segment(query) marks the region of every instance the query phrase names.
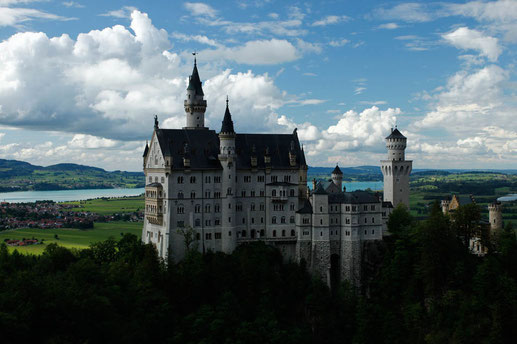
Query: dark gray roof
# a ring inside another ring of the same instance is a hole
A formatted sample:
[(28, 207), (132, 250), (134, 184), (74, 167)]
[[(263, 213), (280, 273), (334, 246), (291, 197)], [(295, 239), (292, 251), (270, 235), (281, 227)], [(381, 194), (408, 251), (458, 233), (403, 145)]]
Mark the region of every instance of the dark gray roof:
[[(265, 168), (264, 158), (266, 147), (269, 148), (269, 154), (271, 161), (270, 167), (273, 169), (279, 169), (300, 168), (300, 161), (305, 161), (296, 133), (291, 134), (236, 134), (235, 140), (236, 144), (236, 167), (239, 169), (251, 169), (251, 155), (257, 156), (257, 168)], [(160, 147), (164, 155), (172, 157), (173, 169), (183, 168), (183, 161), (185, 144), (188, 144), (190, 156), (190, 169), (220, 169), (222, 168), (218, 159), (219, 149), (219, 138), (217, 133), (213, 130), (200, 129), (196, 130), (178, 129), (156, 129), (156, 133)], [(289, 159), (290, 141), (295, 141), (296, 166), (291, 167)], [(254, 145), (256, 153), (251, 153)]]
[(195, 94), (200, 95), (204, 95), (202, 88), (202, 84), (199, 75), (197, 67), (197, 63), (195, 61), (192, 74), (189, 78), (189, 84), (187, 88), (187, 90), (195, 90)]
[(324, 195), (328, 194), (323, 187), (322, 183), (318, 183), (316, 187), (316, 190), (312, 193), (315, 194), (320, 195)]
[(332, 182), (331, 182), (325, 189), (327, 193), (337, 193), (342, 192), (342, 191), (339, 186), (338, 186)]
[(332, 174), (343, 175), (343, 174), (338, 165), (337, 164), (335, 168), (332, 172)]
[(475, 199), (474, 201), (473, 196), (459, 196), (458, 199), (459, 202), (461, 206), (465, 205), (475, 203)]
[(297, 213), (304, 214), (312, 214), (313, 211), (312, 206), (309, 200), (305, 200), (303, 205), (297, 212)]
[(386, 136), (386, 139), (403, 138), (404, 139), (406, 138), (396, 127), (387, 138)]
[(143, 157), (146, 157), (149, 149), (148, 143), (147, 142), (144, 150)]
[(233, 122), (230, 111), (229, 112), (228, 99), (226, 102), (226, 108), (223, 120), (222, 122), (221, 133), (235, 133), (234, 128)]
[(393, 208), (393, 206), (391, 202), (389, 201), (383, 201), (382, 203), (382, 207), (385, 208)]
[(374, 195), (368, 192), (360, 190), (350, 192), (345, 192), (337, 194), (329, 194), (329, 203), (337, 203), (352, 204), (375, 203), (379, 203), (379, 199)]
[(155, 182), (149, 184), (147, 184), (146, 187), (162, 187), (162, 184)]

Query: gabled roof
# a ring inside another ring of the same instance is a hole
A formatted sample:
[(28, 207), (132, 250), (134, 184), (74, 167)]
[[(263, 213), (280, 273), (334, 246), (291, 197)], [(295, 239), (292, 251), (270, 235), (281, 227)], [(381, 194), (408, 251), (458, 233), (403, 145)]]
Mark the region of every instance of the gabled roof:
[(396, 127), (391, 133), (390, 135), (385, 138), (388, 139), (392, 139), (397, 138), (406, 139), (406, 138)]
[(196, 95), (204, 95), (202, 88), (202, 84), (199, 75), (196, 61), (195, 61), (193, 70), (192, 74), (189, 78), (189, 84), (187, 88), (187, 90), (194, 90)]
[(335, 168), (332, 172), (332, 174), (343, 175), (343, 174), (338, 165), (337, 164)]
[(316, 187), (316, 189), (317, 190), (313, 191), (313, 194), (321, 195), (325, 195), (329, 194), (324, 190), (322, 183), (318, 183)]
[(146, 145), (144, 150), (143, 157), (146, 157), (148, 153), (149, 149), (148, 143), (146, 141)]
[(233, 121), (229, 109), (228, 102), (228, 98), (226, 101), (226, 108), (223, 120), (222, 122), (221, 133), (235, 133), (234, 128)]
[(295, 213), (306, 214), (312, 214), (313, 211), (312, 206), (309, 200), (305, 200), (303, 206)]

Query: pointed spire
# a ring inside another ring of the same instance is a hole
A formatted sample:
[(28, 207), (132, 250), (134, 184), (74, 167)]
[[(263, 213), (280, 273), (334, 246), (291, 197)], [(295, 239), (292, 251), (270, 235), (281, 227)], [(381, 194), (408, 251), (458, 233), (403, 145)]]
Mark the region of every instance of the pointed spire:
[(337, 163), (336, 166), (334, 170), (333, 169), (332, 174), (340, 175), (344, 175), (343, 174), (338, 165)]
[[(200, 95), (204, 96), (204, 94), (202, 88), (202, 83), (200, 79), (197, 67), (197, 62), (196, 57), (195, 57), (194, 62), (194, 66), (192, 74), (189, 78), (189, 84), (187, 88), (187, 90), (194, 90), (196, 95)], [(197, 53), (192, 53), (196, 56)]]
[(227, 95), (226, 104), (226, 108), (223, 120), (222, 122), (221, 133), (235, 133), (234, 128), (234, 127), (231, 115), (229, 108), (229, 102), (228, 97)]
[(144, 150), (143, 157), (146, 157), (148, 153), (149, 149), (148, 142), (146, 139), (146, 145)]

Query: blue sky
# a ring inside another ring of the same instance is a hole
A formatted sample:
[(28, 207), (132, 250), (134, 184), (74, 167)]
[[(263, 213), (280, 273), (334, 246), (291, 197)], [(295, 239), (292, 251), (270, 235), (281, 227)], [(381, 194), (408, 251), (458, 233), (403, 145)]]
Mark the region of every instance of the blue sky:
[(208, 104), (207, 123), (212, 129), (219, 130), (227, 94), (237, 132), (290, 132), (296, 127), (305, 147), (309, 164), (317, 166), (377, 164), (385, 156), (384, 138), (396, 124), (408, 138), (408, 156), (417, 168), (517, 168), (517, 85), (515, 76), (517, 32), (517, 0), (428, 2), (374, 1), (221, 1), (199, 2), (169, 1), (60, 1), (0, 0), (0, 156), (45, 165), (62, 162), (76, 162), (110, 169), (140, 170), (142, 149), (152, 132), (154, 114), (159, 115), (161, 127), (179, 128), (184, 125), (183, 101), (188, 76), (192, 70), (192, 51), (198, 52), (198, 63)]

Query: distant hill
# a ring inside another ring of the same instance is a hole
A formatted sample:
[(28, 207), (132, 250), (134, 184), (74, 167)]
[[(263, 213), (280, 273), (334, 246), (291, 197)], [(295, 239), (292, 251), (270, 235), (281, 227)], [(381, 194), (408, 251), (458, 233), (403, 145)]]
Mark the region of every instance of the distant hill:
[(101, 168), (76, 164), (64, 163), (43, 167), (21, 161), (0, 159), (0, 192), (15, 191), (38, 190), (94, 189), (113, 188), (126, 187), (130, 188), (143, 187), (145, 182), (143, 172), (107, 171)]

